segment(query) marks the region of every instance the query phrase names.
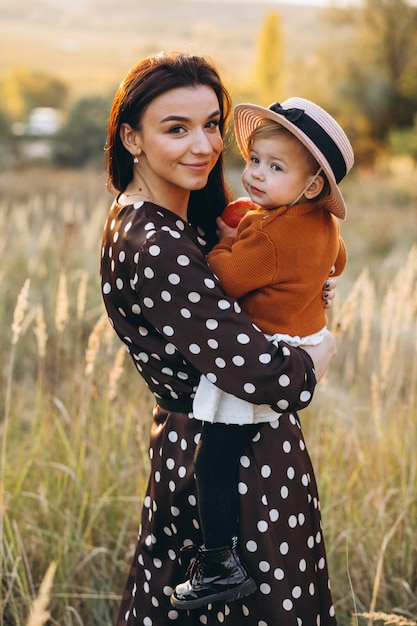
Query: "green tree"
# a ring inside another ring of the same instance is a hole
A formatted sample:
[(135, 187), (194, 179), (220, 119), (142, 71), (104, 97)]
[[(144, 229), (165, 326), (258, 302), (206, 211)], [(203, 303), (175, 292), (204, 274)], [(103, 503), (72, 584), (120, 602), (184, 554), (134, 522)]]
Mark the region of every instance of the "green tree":
[(395, 155), (402, 155), (406, 154), (410, 157), (417, 163), (417, 114), (414, 118), (413, 126), (408, 129), (403, 129), (392, 131), (389, 136), (389, 142), (390, 152)]
[(79, 167), (95, 161), (103, 161), (107, 125), (110, 108), (110, 101), (103, 97), (85, 97), (76, 102), (70, 111), (66, 123), (56, 138), (56, 143), (54, 159), (58, 164)]
[(417, 66), (417, 9), (405, 0), (366, 0), (358, 35), (358, 44), (362, 54), (362, 59), (356, 59), (356, 74), (360, 80), (356, 84), (361, 86), (360, 92), (356, 92), (358, 99), (362, 92), (362, 101), (371, 122), (371, 127), (375, 137), (384, 141), (387, 137), (390, 129), (412, 125), (417, 102), (417, 84), (415, 77)]
[(351, 6), (347, 9), (332, 9), (332, 15), (338, 25), (349, 26), (350, 42), (345, 48), (343, 74), (334, 74), (332, 83), (337, 85), (339, 96), (343, 96), (344, 103), (354, 103), (358, 118), (361, 122), (362, 131), (366, 126), (370, 137), (385, 143), (391, 130), (411, 126), (417, 106), (417, 8), (407, 0), (364, 0), (363, 5), (355, 8)]
[(15, 120), (21, 120), (28, 114), (30, 110), (36, 107), (50, 107), (60, 109), (64, 108), (68, 95), (68, 89), (65, 83), (58, 79), (42, 72), (31, 70), (27, 68), (16, 68), (8, 73), (2, 80), (0, 86), (0, 92), (2, 99), (4, 109), (11, 119)]
[(283, 40), (281, 18), (279, 14), (275, 11), (270, 11), (266, 15), (257, 39), (256, 57), (254, 69), (254, 76), (253, 80), (257, 96), (257, 102), (266, 106), (277, 100), (281, 92), (283, 52)]
[(2, 108), (0, 106), (0, 144), (2, 148), (0, 151), (0, 166), (5, 166), (10, 163), (12, 157), (13, 149), (13, 138), (11, 129), (12, 125), (10, 119)]
[(362, 0), (361, 4), (350, 4), (345, 7), (334, 5), (323, 13), (323, 35), (314, 53), (299, 58), (296, 75), (298, 83), (308, 92), (307, 96), (319, 103), (338, 119), (352, 141), (357, 162), (371, 163), (386, 153), (391, 133), (397, 130), (411, 128), (417, 108), (417, 6), (409, 0)]

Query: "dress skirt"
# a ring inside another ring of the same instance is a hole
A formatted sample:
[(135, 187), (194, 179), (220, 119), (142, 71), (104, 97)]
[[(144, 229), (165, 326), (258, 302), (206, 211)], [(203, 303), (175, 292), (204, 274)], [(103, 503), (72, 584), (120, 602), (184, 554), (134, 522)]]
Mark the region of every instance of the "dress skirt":
[(190, 611), (178, 611), (171, 606), (169, 598), (174, 586), (186, 579), (185, 551), (179, 552), (184, 545), (201, 544), (193, 466), (194, 450), (199, 437), (201, 423), (183, 413), (171, 413), (156, 406), (150, 438), (151, 473), (143, 506), (139, 538), (123, 595), (116, 626), (336, 626), (336, 621), (330, 590), (317, 487), (310, 458), (304, 442), (297, 414), (282, 414), (273, 422), (264, 424), (241, 459), (239, 467), (240, 518), (238, 549), (257, 584), (257, 591), (252, 595), (226, 604), (218, 603)]

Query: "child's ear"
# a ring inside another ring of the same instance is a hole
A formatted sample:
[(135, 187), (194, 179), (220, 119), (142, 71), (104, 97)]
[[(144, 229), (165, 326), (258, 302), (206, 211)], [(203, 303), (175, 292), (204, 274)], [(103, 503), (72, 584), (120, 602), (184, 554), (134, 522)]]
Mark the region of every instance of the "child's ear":
[(324, 178), (319, 175), (313, 178), (310, 184), (304, 194), (307, 199), (313, 199), (319, 195), (322, 191), (324, 187)]

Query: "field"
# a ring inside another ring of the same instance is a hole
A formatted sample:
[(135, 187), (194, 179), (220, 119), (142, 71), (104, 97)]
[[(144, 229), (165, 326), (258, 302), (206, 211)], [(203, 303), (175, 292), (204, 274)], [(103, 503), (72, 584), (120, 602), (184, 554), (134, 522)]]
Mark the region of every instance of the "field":
[[(101, 233), (109, 201), (101, 171), (78, 172), (31, 169), (0, 174), (1, 265), (0, 342), (3, 356), (0, 372), (2, 411), (0, 487), (3, 514), (1, 519), (3, 600), (2, 626), (41, 626), (50, 610), (50, 623), (59, 626), (112, 624), (135, 541), (148, 466), (147, 441), (152, 402), (103, 315), (99, 288), (98, 263)], [(350, 265), (340, 282), (330, 321), (339, 345), (337, 359), (302, 419), (320, 488), (333, 591), (341, 625), (382, 623), (410, 624), (416, 624), (417, 539), (416, 414), (417, 363), (417, 250), (414, 245), (416, 192), (410, 182), (416, 174), (408, 163), (379, 174), (356, 174), (344, 188), (350, 214), (341, 227), (350, 252)], [(35, 618), (27, 620), (45, 572), (49, 572), (34, 608)], [(232, 182), (238, 179), (236, 172), (228, 173)]]
[[(98, 275), (101, 234), (110, 200), (102, 170), (94, 168), (78, 171), (29, 167), (0, 172), (0, 347), (3, 355), (0, 367), (0, 536), (2, 544), (0, 626), (112, 626), (135, 542), (148, 468), (147, 441), (152, 401), (107, 322), (101, 300)], [(341, 229), (349, 251), (349, 265), (339, 284), (329, 323), (338, 341), (338, 355), (309, 408), (302, 415), (302, 423), (319, 484), (332, 587), (340, 626), (382, 624), (417, 626), (417, 326), (416, 167), (406, 160), (395, 160), (375, 171), (354, 171), (343, 187), (348, 206), (348, 218)], [(126, 71), (143, 55), (159, 49), (182, 48), (209, 54), (222, 66), (227, 79), (236, 89), (246, 81), (253, 59), (257, 33), (266, 12), (276, 7), (282, 15), (288, 60), (296, 57), (301, 39), (306, 52), (321, 35), (320, 9), (259, 2), (179, 0), (81, 0), (46, 2), (42, 0), (3, 0), (0, 9), (0, 79), (15, 67), (24, 66), (56, 76), (69, 85), (71, 97), (112, 92)], [(241, 193), (239, 173), (229, 168), (228, 177), (237, 195)]]
[[(288, 59), (299, 53), (299, 37), (305, 50), (320, 37), (321, 27), (319, 16), (321, 10), (316, 7), (298, 7), (285, 2), (278, 4), (265, 0), (236, 2), (232, 0), (175, 0), (121, 0), (115, 3), (110, 0), (74, 0), (70, 3), (60, 0), (50, 3), (39, 0), (3, 0), (0, 7), (0, 79), (14, 68), (23, 67), (48, 73), (59, 78), (69, 86), (71, 98), (77, 98), (84, 95), (113, 93), (123, 76), (141, 57), (162, 49), (186, 49), (192, 52), (211, 55), (220, 66), (228, 82), (235, 84), (247, 80), (251, 71), (257, 36), (266, 13), (276, 9), (281, 15)], [(297, 33), (297, 38), (292, 37), (292, 33)]]

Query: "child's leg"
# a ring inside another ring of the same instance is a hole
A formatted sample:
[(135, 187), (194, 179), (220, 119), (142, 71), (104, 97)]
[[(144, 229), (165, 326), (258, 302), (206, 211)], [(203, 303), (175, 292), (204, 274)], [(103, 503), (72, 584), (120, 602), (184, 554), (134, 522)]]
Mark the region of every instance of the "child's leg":
[(199, 512), (203, 538), (206, 548), (214, 548), (232, 545), (232, 540), (237, 534), (239, 507), (239, 498), (237, 484), (238, 466), (239, 458), (252, 439), (260, 429), (261, 424), (242, 425), (204, 422), (201, 439), (196, 449), (195, 464)]
[(190, 578), (175, 587), (171, 597), (171, 602), (174, 607), (184, 610), (196, 608), (218, 601), (229, 602), (253, 593), (256, 589), (256, 583), (247, 570), (238, 553), (233, 539), (237, 534), (238, 528), (239, 499), (237, 487), (237, 472), (239, 457), (259, 430), (260, 425), (233, 425), (204, 422), (201, 439), (196, 451), (195, 464), (199, 512), (204, 543), (204, 547), (200, 548), (188, 572)]

